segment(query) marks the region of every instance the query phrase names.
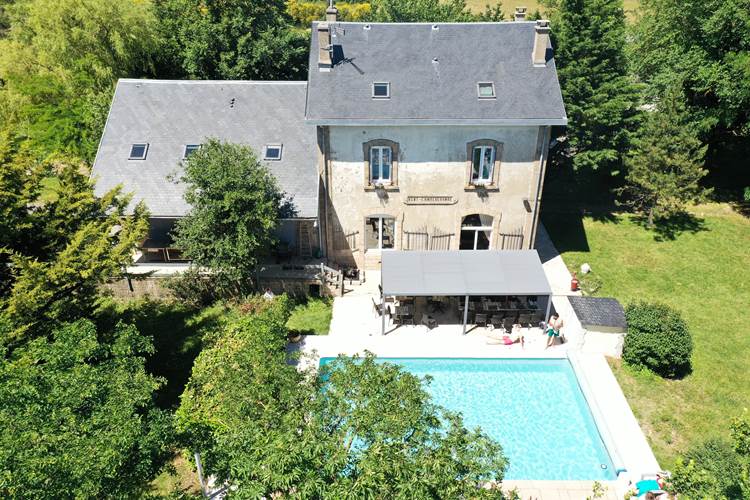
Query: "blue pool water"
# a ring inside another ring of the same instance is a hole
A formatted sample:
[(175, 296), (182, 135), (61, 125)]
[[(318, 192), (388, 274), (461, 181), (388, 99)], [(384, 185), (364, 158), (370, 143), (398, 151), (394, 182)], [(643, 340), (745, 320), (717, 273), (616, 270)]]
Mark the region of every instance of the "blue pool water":
[[(428, 375), (434, 377), (427, 389), (436, 403), (463, 414), (465, 423), (470, 429), (478, 426), (501, 444), (510, 463), (505, 479), (548, 480), (614, 480), (616, 476), (611, 460), (599, 434), (589, 408), (570, 363), (564, 359), (529, 360), (525, 359), (443, 359), (421, 358), (377, 358), (381, 362), (389, 362), (401, 365), (408, 371), (421, 377)], [(326, 364), (335, 358), (322, 358), (320, 364)]]

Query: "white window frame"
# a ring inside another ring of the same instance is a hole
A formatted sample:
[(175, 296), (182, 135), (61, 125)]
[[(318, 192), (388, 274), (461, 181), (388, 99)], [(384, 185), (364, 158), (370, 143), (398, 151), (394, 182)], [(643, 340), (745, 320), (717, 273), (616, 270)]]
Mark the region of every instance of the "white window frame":
[[(389, 146), (370, 146), (370, 153), (369, 163), (370, 169), (370, 180), (373, 185), (383, 185), (392, 184), (393, 174), (393, 149)], [(388, 178), (383, 178), (383, 151), (389, 150), (389, 159)], [(375, 165), (377, 165), (378, 178), (376, 179), (373, 175)], [(374, 160), (376, 153), (378, 160), (377, 164)]]
[[(391, 95), (390, 90), (390, 82), (373, 82), (372, 87), (372, 99), (389, 99)], [(386, 95), (376, 95), (375, 90), (376, 86), (383, 86), (383, 84), (386, 88)]]
[[(477, 82), (477, 93), (479, 99), (492, 99), (496, 98), (494, 82)], [(481, 91), (482, 87), (487, 87), (485, 86), (489, 86), (492, 92), (491, 95), (486, 96), (482, 95)]]
[[(395, 240), (397, 232), (397, 221), (395, 217), (389, 216), (368, 216), (365, 220), (367, 224), (367, 219), (377, 219), (378, 223), (378, 232), (377, 239), (378, 243), (377, 248), (365, 248), (365, 251), (390, 251), (396, 249)], [(394, 239), (392, 248), (383, 248), (383, 228), (385, 220), (393, 220), (393, 237)], [(367, 239), (365, 237), (365, 247)]]
[(189, 156), (188, 152), (189, 148), (194, 148), (193, 151), (194, 152), (199, 150), (203, 147), (202, 146), (201, 144), (186, 144), (184, 148), (183, 155), (183, 159), (187, 159)]
[[(473, 246), (472, 250), (477, 250), (478, 236), (480, 232), (488, 233), (488, 249), (490, 249), (492, 244), (492, 235), (493, 229), (492, 225), (486, 226), (477, 226), (461, 223), (461, 232), (468, 231), (474, 231)], [(461, 239), (459, 234), (459, 246)]]
[[(149, 148), (149, 143), (132, 143), (128, 159), (131, 160), (145, 160), (147, 156)], [(142, 146), (144, 147), (144, 151), (142, 156), (133, 156), (133, 148), (137, 146)]]
[[(489, 242), (488, 249), (492, 248), (491, 247), (492, 239), (492, 226), (468, 226), (460, 228), (462, 232), (467, 231), (474, 231), (474, 237), (473, 248), (470, 250), (477, 250), (478, 236), (479, 232), (488, 233), (488, 238)], [(460, 242), (460, 236), (459, 239)]]
[[(481, 185), (492, 184), (493, 178), (495, 163), (496, 147), (489, 145), (479, 145), (472, 148), (471, 167), (471, 183), (475, 185)], [(487, 149), (491, 149), (490, 166), (487, 178), (482, 177), (482, 172), (484, 171), (485, 161), (485, 152)], [(480, 162), (478, 172), (479, 175), (475, 178), (474, 167), (475, 152), (480, 149)]]
[[(265, 144), (264, 149), (263, 159), (270, 161), (279, 161), (282, 159), (283, 151), (283, 144), (280, 143), (276, 144)], [(278, 149), (279, 152), (278, 157), (270, 157), (268, 154), (269, 147), (271, 149)]]

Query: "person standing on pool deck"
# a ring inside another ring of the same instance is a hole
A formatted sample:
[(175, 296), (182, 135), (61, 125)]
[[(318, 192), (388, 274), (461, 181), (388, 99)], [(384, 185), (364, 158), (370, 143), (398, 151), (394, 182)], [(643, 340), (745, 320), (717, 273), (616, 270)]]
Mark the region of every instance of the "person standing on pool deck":
[(551, 317), (548, 323), (547, 327), (547, 331), (548, 339), (545, 349), (549, 347), (554, 344), (555, 339), (560, 336), (560, 330), (563, 325), (563, 321), (556, 312)]

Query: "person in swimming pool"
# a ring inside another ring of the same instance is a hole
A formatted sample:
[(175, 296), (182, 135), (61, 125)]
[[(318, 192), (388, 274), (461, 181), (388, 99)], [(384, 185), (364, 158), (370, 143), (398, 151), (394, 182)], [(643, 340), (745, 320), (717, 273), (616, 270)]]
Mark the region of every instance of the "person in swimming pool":
[(563, 325), (563, 321), (556, 312), (551, 317), (547, 325), (547, 330), (548, 340), (545, 349), (553, 345), (555, 341), (555, 339), (559, 337), (561, 329)]

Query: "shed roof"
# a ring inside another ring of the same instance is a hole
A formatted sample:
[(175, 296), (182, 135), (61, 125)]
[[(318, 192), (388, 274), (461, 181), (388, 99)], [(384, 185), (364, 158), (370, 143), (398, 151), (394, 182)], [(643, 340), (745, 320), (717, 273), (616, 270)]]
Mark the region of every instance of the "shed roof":
[(462, 251), (383, 251), (381, 259), (381, 277), (384, 296), (439, 296), (492, 295), (551, 295), (552, 292), (536, 250), (484, 250)]
[[(337, 22), (331, 24), (334, 67), (328, 71), (320, 71), (318, 67), (318, 50), (317, 23), (313, 23), (310, 53), (306, 118), (312, 122), (350, 125), (394, 121), (406, 121), (418, 123), (491, 123), (564, 125), (567, 120), (551, 48), (547, 49), (548, 59), (546, 66), (534, 67), (532, 59), (536, 22), (466, 23), (363, 23)], [(375, 82), (389, 82), (391, 97), (387, 99), (372, 99), (371, 85)], [(478, 82), (494, 82), (496, 99), (478, 99), (477, 88)]]
[[(118, 83), (92, 172), (98, 195), (122, 183), (125, 192), (134, 192), (133, 204), (143, 199), (153, 216), (183, 216), (190, 210), (183, 197), (185, 185), (168, 180), (168, 176), (179, 173), (185, 145), (203, 143), (208, 137), (248, 145), (261, 155), (266, 144), (283, 144), (282, 160), (264, 162), (278, 181), (281, 189), (291, 197), (297, 218), (314, 218), (318, 212), (318, 183), (315, 129), (304, 122), (306, 82), (206, 81), (171, 81), (122, 79)], [(130, 148), (133, 143), (149, 143), (148, 153), (145, 160), (128, 160)]]

